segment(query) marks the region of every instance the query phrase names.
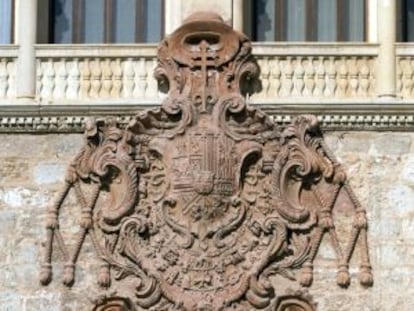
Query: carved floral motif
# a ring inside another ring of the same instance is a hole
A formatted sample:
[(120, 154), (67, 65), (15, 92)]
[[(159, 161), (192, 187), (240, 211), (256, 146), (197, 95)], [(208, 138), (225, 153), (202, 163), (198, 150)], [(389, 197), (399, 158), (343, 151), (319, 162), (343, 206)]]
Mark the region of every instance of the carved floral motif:
[[(139, 310), (306, 310), (316, 310), (312, 300), (301, 291), (276, 290), (275, 282), (285, 279), (289, 286), (307, 287), (312, 284), (314, 259), (324, 235), (329, 235), (338, 259), (337, 284), (346, 287), (350, 281), (348, 266), (357, 242), (361, 250), (360, 283), (368, 287), (373, 281), (368, 254), (365, 212), (347, 183), (344, 171), (324, 142), (315, 116), (299, 116), (287, 128), (278, 127), (265, 113), (246, 104), (245, 95), (259, 90), (259, 70), (251, 55), (251, 45), (245, 36), (233, 30), (218, 17), (209, 13), (200, 13), (191, 17), (175, 32), (159, 45), (159, 61), (155, 74), (161, 89), (169, 94), (160, 108), (139, 114), (125, 130), (118, 128), (114, 121), (86, 123), (85, 145), (69, 167), (64, 188), (48, 212), (45, 258), (41, 272), (41, 283), (46, 284), (51, 281), (51, 266), (52, 244), (55, 240), (63, 252), (65, 260), (64, 283), (72, 286), (77, 258), (87, 234), (91, 237), (98, 256), (103, 261), (97, 280), (102, 287), (133, 278), (136, 289), (133, 297), (125, 297)], [(59, 209), (72, 188), (82, 208), (79, 237), (74, 251), (69, 253), (59, 229)], [(341, 248), (332, 213), (337, 204), (354, 212), (354, 222), (345, 248)], [(127, 303), (114, 299), (95, 310), (128, 310)], [(106, 197), (99, 201), (98, 197), (104, 193)]]

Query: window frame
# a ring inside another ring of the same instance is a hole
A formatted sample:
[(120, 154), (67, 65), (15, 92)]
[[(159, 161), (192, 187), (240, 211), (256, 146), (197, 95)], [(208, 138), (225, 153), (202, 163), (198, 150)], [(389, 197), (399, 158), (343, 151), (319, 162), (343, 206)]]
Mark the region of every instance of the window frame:
[(414, 42), (414, 30), (412, 30), (413, 34), (411, 36), (413, 37), (413, 41), (409, 41), (409, 27), (407, 13), (408, 15), (407, 8), (408, 4), (407, 2), (411, 0), (397, 0), (397, 6), (396, 10), (397, 14), (396, 19), (396, 24), (397, 22), (396, 28), (397, 36), (396, 41), (399, 42), (403, 43)]
[[(305, 42), (352, 42), (351, 40), (347, 40), (347, 29), (341, 26), (345, 24), (348, 17), (347, 12), (346, 0), (337, 0), (336, 13), (337, 22), (336, 25), (336, 39), (331, 41), (317, 40), (317, 28), (318, 14), (317, 9), (318, 0), (306, 0), (305, 5), (306, 19), (305, 23), (306, 27), (305, 32)], [(287, 12), (287, 0), (274, 0), (274, 10), (275, 26), (273, 40), (280, 42), (288, 42), (287, 35), (287, 18), (286, 20)], [(257, 2), (254, 0), (249, 0), (254, 2), (249, 4), (251, 9), (247, 11), (250, 13), (251, 23), (248, 23), (251, 29), (247, 31), (253, 37), (257, 37), (256, 18), (257, 20)], [(363, 0), (363, 5), (364, 17), (362, 33), (362, 40), (357, 42), (367, 42), (368, 26), (368, 0)], [(252, 40), (256, 41), (255, 38)]]
[(9, 11), (10, 16), (9, 33), (9, 42), (7, 43), (2, 43), (5, 44), (14, 44), (15, 42), (15, 24), (16, 16), (15, 18), (16, 10), (16, 1), (14, 0), (10, 0), (10, 13)]
[[(147, 28), (146, 17), (146, 6), (149, 0), (136, 0), (134, 37), (134, 41), (126, 43), (119, 43), (115, 42), (114, 17), (115, 12), (116, 0), (104, 0), (102, 20), (103, 24), (103, 32), (102, 36), (103, 40), (99, 44), (124, 44), (147, 43), (145, 40)], [(72, 27), (71, 42), (66, 44), (89, 44), (85, 39), (84, 28), (85, 30), (85, 1), (89, 0), (72, 0)], [(55, 43), (55, 27), (54, 22), (55, 0), (47, 0), (49, 5), (49, 19), (47, 28), (48, 34), (48, 44), (62, 44), (60, 43)], [(161, 38), (165, 36), (165, 0), (161, 0), (160, 22)]]

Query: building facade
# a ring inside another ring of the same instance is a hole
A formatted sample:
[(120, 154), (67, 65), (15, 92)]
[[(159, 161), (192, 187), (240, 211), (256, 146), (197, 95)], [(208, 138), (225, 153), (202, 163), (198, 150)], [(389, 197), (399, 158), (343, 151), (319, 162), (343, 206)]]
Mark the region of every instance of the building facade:
[[(414, 42), (414, 0), (259, 0), (255, 1), (237, 0), (149, 0), (145, 1), (119, 0), (92, 1), (72, 0), (0, 0), (0, 130), (2, 142), (0, 155), (0, 310), (90, 310), (92, 302), (84, 294), (88, 292), (101, 293), (90, 273), (99, 270), (99, 265), (91, 259), (88, 249), (81, 254), (76, 286), (69, 289), (60, 285), (59, 278), (55, 278), (53, 288), (41, 287), (38, 278), (46, 207), (58, 190), (67, 164), (82, 144), (83, 124), (88, 117), (103, 118), (111, 115), (122, 125), (128, 124), (137, 111), (159, 105), (164, 95), (159, 90), (152, 73), (156, 65), (157, 42), (178, 27), (187, 16), (196, 11), (207, 10), (219, 13), (229, 25), (253, 38), (253, 53), (260, 66), (261, 87), (259, 93), (248, 95), (248, 100), (270, 114), (276, 123), (286, 125), (297, 114), (316, 114), (331, 148), (347, 167), (351, 183), (366, 209), (369, 221), (369, 243), (374, 276), (374, 287), (366, 289), (353, 282), (348, 289), (337, 288), (334, 281), (336, 264), (332, 249), (323, 241), (314, 283), (309, 293), (318, 305), (318, 310), (411, 310), (414, 305), (414, 269), (412, 264), (414, 237)], [(68, 220), (62, 227), (63, 234), (70, 236), (75, 234), (74, 224)], [(75, 200), (63, 212), (62, 216), (77, 212)]]

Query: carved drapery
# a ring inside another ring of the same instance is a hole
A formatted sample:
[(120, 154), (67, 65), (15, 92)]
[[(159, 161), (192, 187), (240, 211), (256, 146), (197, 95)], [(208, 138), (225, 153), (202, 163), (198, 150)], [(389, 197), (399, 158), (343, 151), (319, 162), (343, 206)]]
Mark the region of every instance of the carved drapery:
[[(373, 281), (367, 246), (367, 222), (365, 212), (349, 186), (343, 169), (325, 144), (316, 117), (299, 115), (288, 127), (279, 127), (263, 112), (246, 104), (245, 96), (260, 90), (259, 68), (251, 55), (251, 44), (245, 36), (235, 31), (214, 14), (199, 13), (190, 17), (178, 30), (161, 42), (158, 51), (158, 63), (155, 74), (160, 90), (168, 94), (161, 107), (138, 114), (126, 129), (119, 128), (114, 120), (90, 121), (86, 124), (85, 144), (68, 168), (64, 187), (47, 213), (47, 238), (40, 279), (43, 284), (49, 284), (53, 275), (51, 262), (54, 240), (62, 251), (65, 262), (63, 282), (69, 286), (73, 285), (77, 259), (85, 237), (90, 236), (102, 265), (97, 279), (101, 287), (109, 287), (114, 282), (121, 286), (115, 296), (96, 304), (96, 310), (241, 310), (313, 311), (315, 305), (304, 289), (313, 283), (313, 263), (324, 234), (330, 236), (338, 261), (337, 284), (346, 288), (350, 282), (348, 266), (357, 243), (361, 251), (359, 280), (362, 285), (370, 286)], [(59, 212), (70, 190), (74, 192), (81, 206), (80, 232), (74, 249), (69, 250), (59, 228)], [(340, 244), (333, 213), (336, 206), (351, 211), (354, 219), (345, 248)]]

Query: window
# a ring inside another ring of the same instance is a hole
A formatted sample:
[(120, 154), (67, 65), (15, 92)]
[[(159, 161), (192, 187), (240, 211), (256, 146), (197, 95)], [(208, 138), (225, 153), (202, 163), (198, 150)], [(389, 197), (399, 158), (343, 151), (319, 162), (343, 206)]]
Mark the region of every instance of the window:
[(163, 36), (163, 15), (164, 7), (163, 0), (51, 0), (49, 9), (51, 18), (49, 28), (49, 43), (123, 43), (146, 42), (158, 42)]
[(13, 31), (14, 1), (12, 0), (0, 0), (0, 44), (8, 44), (12, 43), (13, 39)]
[(398, 0), (397, 3), (397, 41), (402, 42), (414, 42), (414, 0)]
[(252, 13), (252, 28), (250, 31), (254, 40), (259, 41), (363, 41), (365, 38), (365, 0), (255, 0), (251, 0), (247, 11)]

